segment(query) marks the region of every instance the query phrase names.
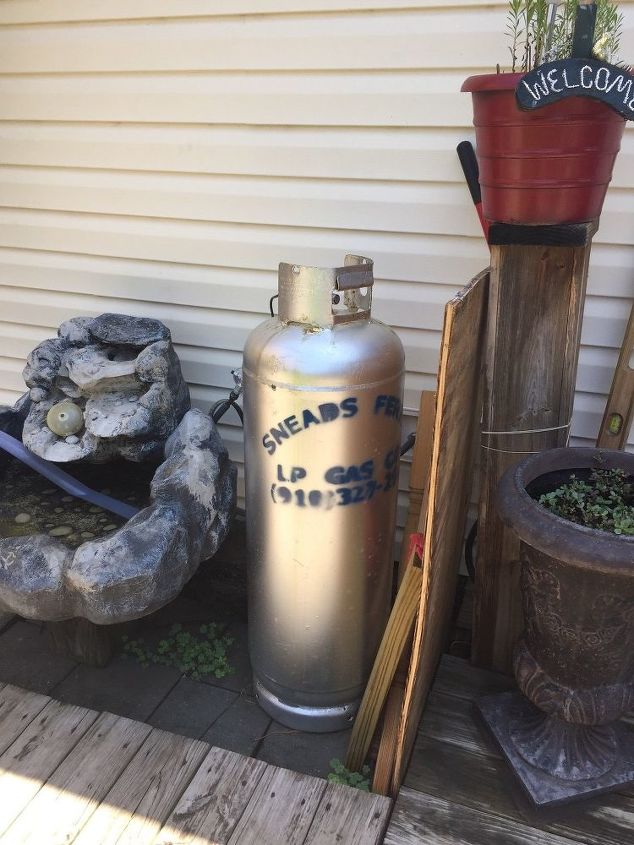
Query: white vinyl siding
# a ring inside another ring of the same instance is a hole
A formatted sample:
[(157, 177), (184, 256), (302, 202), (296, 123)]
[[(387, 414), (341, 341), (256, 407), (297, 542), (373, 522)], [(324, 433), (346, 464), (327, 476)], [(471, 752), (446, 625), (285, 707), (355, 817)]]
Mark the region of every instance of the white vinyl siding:
[[(229, 390), (247, 333), (267, 314), (279, 260), (337, 266), (347, 251), (371, 255), (376, 262), (375, 315), (397, 328), (407, 352), (406, 431), (413, 429), (420, 390), (434, 388), (444, 302), (489, 261), (455, 152), (457, 141), (473, 138), (470, 97), (458, 91), (465, 76), (507, 65), (505, 3), (479, 0), (75, 0), (1, 0), (0, 17), (0, 402), (11, 403), (24, 391), (21, 372), (27, 352), (70, 316), (110, 310), (157, 317), (170, 325), (196, 405), (205, 409)], [(577, 443), (595, 440), (634, 290), (634, 131), (628, 127), (592, 255), (573, 431)], [(242, 463), (241, 430), (229, 414), (221, 430), (234, 459)], [(634, 62), (634, 2), (626, 2), (622, 55)], [(409, 484), (406, 460), (400, 488)]]

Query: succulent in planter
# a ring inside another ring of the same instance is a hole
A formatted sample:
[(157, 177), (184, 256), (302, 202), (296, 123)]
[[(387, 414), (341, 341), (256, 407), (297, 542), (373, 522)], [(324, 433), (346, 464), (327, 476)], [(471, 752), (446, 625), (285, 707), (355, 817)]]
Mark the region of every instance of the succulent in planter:
[(634, 484), (622, 468), (603, 469), (596, 467), (591, 469), (588, 479), (578, 478), (571, 473), (570, 480), (551, 491), (540, 495), (538, 502), (560, 517), (587, 527), (610, 532), (619, 535), (634, 535)]
[(479, 703), (480, 710), (525, 789), (539, 806), (605, 791), (634, 780), (634, 735), (616, 723), (634, 704), (634, 535), (633, 506), (634, 455), (613, 450), (562, 448), (534, 454), (505, 473), (498, 490), (497, 504), (502, 517), (520, 539), (521, 584), (525, 629), (514, 651), (514, 671), (520, 692), (487, 697)]

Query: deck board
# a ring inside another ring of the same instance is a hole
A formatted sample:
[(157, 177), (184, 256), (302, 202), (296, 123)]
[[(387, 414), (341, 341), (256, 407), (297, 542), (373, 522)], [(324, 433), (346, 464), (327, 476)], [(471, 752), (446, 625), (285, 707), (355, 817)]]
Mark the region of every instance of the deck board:
[(50, 700), (48, 696), (32, 693), (25, 696), (22, 690), (11, 685), (3, 685), (0, 691), (0, 755), (4, 752), (19, 736), (36, 716), (41, 712)]
[(472, 667), (466, 660), (443, 656), (419, 729), (414, 750), (403, 788), (399, 794), (385, 839), (385, 845), (488, 845), (499, 842), (505, 845), (608, 845), (634, 845), (634, 785), (623, 787), (614, 792), (562, 807), (536, 811), (523, 796), (497, 747), (479, 724), (472, 703), (478, 696), (503, 691), (512, 687), (512, 678)]
[(392, 805), (388, 799), (281, 768), (119, 716), (65, 704), (38, 694), (0, 683), (0, 817), (0, 845), (204, 845), (326, 845), (338, 843), (353, 845), (380, 845)]
[(378, 845), (382, 842), (387, 822), (387, 817), (384, 811), (384, 798), (374, 794), (369, 801), (359, 802), (355, 792), (336, 784), (328, 784), (309, 830), (304, 845), (327, 845), (362, 840), (369, 845)]
[(538, 830), (534, 827), (486, 812), (475, 810), (442, 798), (436, 798), (404, 786), (400, 792), (394, 813), (384, 841), (385, 845), (494, 845), (573, 845), (574, 840)]
[(148, 736), (145, 741), (75, 840), (75, 845), (122, 845), (129, 842), (138, 845), (151, 845), (204, 758), (208, 747), (203, 743), (155, 729)]
[(260, 781), (245, 811), (229, 841), (229, 845), (273, 845), (280, 843), (287, 845), (300, 845), (304, 843), (313, 819), (326, 788), (326, 781), (288, 770), (269, 767)]
[[(50, 700), (0, 758), (0, 835), (5, 834), (7, 829), (38, 794), (44, 781), (48, 779), (81, 739), (98, 717), (98, 713), (79, 707), (63, 705), (56, 701)], [(27, 706), (29, 700), (42, 697), (28, 692)], [(3, 844), (9, 834), (1, 837)], [(32, 705), (37, 708), (38, 701)]]
[(208, 842), (226, 843), (233, 832), (266, 769), (268, 764), (226, 750), (212, 748), (157, 839), (156, 845), (197, 845)]
[(55, 843), (72, 842), (130, 761), (151, 730), (150, 726), (104, 712), (98, 718), (4, 834), (2, 841), (3, 845), (39, 845), (46, 842)]

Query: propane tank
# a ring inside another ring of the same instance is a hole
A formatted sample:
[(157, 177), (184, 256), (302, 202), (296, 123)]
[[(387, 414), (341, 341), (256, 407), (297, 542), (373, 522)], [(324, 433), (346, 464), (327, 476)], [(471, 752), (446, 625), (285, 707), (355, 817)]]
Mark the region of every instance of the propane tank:
[(370, 317), (374, 266), (370, 259), (348, 254), (344, 267), (325, 269), (281, 263), (279, 267), (278, 316), (259, 325), (246, 340), (243, 365), (247, 541), (249, 568), (249, 645), (256, 695), (262, 708), (285, 726), (322, 733), (347, 728), (354, 719), (387, 619), (390, 598), (400, 450), (404, 353), (400, 340), (390, 328)]

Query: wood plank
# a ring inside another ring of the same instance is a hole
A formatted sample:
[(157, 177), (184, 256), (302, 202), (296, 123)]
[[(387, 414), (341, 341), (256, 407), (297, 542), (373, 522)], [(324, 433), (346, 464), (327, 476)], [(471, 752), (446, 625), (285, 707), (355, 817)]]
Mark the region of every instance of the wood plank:
[(507, 763), (499, 757), (474, 754), (455, 744), (433, 740), (419, 735), (411, 765), (406, 778), (406, 785), (416, 791), (447, 800), (456, 805), (473, 808), (487, 814), (497, 815), (521, 823), (529, 823), (539, 830), (557, 834), (581, 841), (586, 845), (624, 845), (634, 830), (634, 796), (612, 793), (566, 807), (558, 807), (556, 812), (536, 814), (512, 786), (513, 782)]
[(447, 305), (443, 334), (437, 396), (437, 404), (423, 566), (423, 582), (399, 734), (392, 789), (395, 794), (402, 781), (413, 746), (419, 721), (447, 636), (453, 605), (471, 488), (473, 442), (475, 427), (479, 418), (480, 380), (489, 278), (488, 270), (480, 274)]
[(523, 625), (519, 585), (519, 541), (511, 530), (504, 525), (494, 504), (499, 480), (506, 469), (533, 452), (566, 445), (570, 431), (590, 245), (581, 247), (491, 246), (491, 278), (487, 332), (485, 395), (480, 466), (481, 486), (475, 590), (473, 657), (476, 664), (504, 671), (510, 671), (512, 649)]
[(191, 783), (174, 809), (155, 841), (155, 845), (200, 845), (205, 842), (227, 843), (264, 773), (271, 767), (261, 761), (244, 757), (233, 752), (217, 748), (211, 748)]
[(349, 845), (379, 845), (382, 841), (391, 810), (391, 800), (378, 795), (367, 794), (343, 785), (329, 783), (324, 792), (303, 845), (331, 845), (343, 841)]
[(415, 552), (410, 555), (408, 564), (380, 644), (352, 730), (346, 756), (346, 766), (351, 771), (360, 771), (367, 755), (391, 684), (394, 678), (400, 660), (411, 634), (412, 627), (420, 600), (420, 595), (422, 580), (422, 571), (415, 561)]
[[(43, 785), (96, 721), (98, 714), (85, 708), (66, 705), (49, 699), (48, 703), (8, 749), (0, 757), (0, 835), (4, 844), (5, 839), (2, 835), (39, 792)], [(32, 693), (22, 693), (27, 697)]]
[(492, 754), (500, 756), (493, 745), (488, 745), (485, 741), (479, 727), (474, 718), (473, 702), (467, 699), (448, 696), (436, 691), (435, 686), (428, 699), (419, 728), (419, 735), (439, 740), (477, 754)]
[(243, 815), (229, 840), (228, 845), (301, 845), (305, 840), (318, 807), (326, 789), (326, 781), (288, 770), (269, 767), (260, 781)]
[(52, 843), (72, 842), (135, 754), (151, 730), (149, 726), (104, 712), (97, 720), (49, 778), (26, 808), (4, 834), (3, 845), (41, 845), (45, 842)]
[(420, 517), (422, 513), (426, 515), (426, 507), (429, 488), (429, 479), (433, 442), (433, 435), (436, 406), (436, 395), (434, 391), (422, 391), (420, 399), (420, 405), (416, 428), (416, 440), (413, 448), (409, 482), (409, 508), (403, 532), (400, 557), (399, 582), (404, 572), (408, 557), (410, 535), (422, 530), (419, 526)]
[(407, 665), (399, 666), (395, 679), (389, 691), (384, 709), (380, 738), (372, 780), (372, 792), (386, 796), (390, 794), (398, 737), (398, 732), (405, 693), (405, 683), (406, 671), (409, 660), (409, 655), (406, 651), (401, 661), (402, 665), (407, 657)]
[[(403, 533), (398, 579), (400, 585), (405, 573), (410, 553), (410, 538), (413, 533), (424, 534), (427, 516), (436, 406), (436, 394), (432, 391), (422, 391), (409, 482), (409, 507)], [(411, 660), (411, 647), (412, 631), (407, 636), (407, 646), (403, 649), (393, 682), (387, 696), (383, 714), (381, 733), (372, 783), (373, 791), (382, 795), (389, 795), (393, 776), (397, 750), (400, 721), (405, 697), (405, 686), (408, 668)]]
[(537, 830), (529, 825), (455, 804), (445, 799), (423, 794), (404, 786), (399, 794), (383, 845), (472, 845), (491, 845), (496, 842), (505, 845), (573, 845), (576, 840)]
[(3, 754), (45, 707), (51, 700), (48, 696), (26, 691), (12, 685), (6, 684), (0, 690), (0, 755)]
[(470, 700), (482, 695), (506, 691), (515, 687), (515, 681), (507, 675), (473, 666), (465, 659), (444, 654), (440, 662), (434, 683), (434, 693), (440, 693)]
[[(604, 415), (599, 432), (597, 447), (612, 449), (623, 449), (628, 441), (634, 415), (634, 370), (632, 366), (632, 357), (634, 353), (634, 304), (630, 314), (609, 394)], [(620, 422), (620, 427), (617, 431), (612, 430), (611, 423), (615, 416)]]
[(207, 744), (160, 730), (153, 729), (137, 753), (74, 841), (75, 845), (125, 845), (151, 845), (177, 802), (192, 779), (209, 749)]
[(56, 653), (71, 659), (90, 666), (104, 667), (110, 662), (115, 652), (115, 635), (120, 631), (122, 626), (110, 625), (97, 625), (84, 618), (74, 618), (68, 620), (45, 623), (53, 647)]

